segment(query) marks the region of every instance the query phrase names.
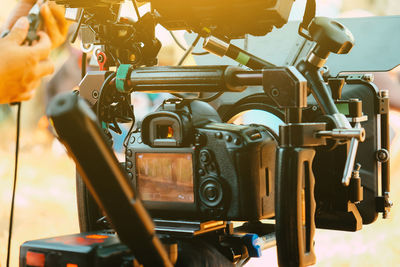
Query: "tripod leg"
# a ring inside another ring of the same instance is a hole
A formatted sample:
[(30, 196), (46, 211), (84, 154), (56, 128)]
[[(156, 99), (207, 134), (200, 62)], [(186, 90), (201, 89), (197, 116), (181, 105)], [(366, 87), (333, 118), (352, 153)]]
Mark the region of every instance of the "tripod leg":
[(314, 239), (315, 225), (314, 218), (315, 210), (314, 187), (315, 182), (312, 170), (312, 163), (315, 153), (314, 149), (306, 148), (300, 148), (282, 147), (277, 150), (275, 189), (275, 204), (276, 226), (276, 237), (279, 266), (306, 266), (314, 264), (316, 260), (314, 249)]

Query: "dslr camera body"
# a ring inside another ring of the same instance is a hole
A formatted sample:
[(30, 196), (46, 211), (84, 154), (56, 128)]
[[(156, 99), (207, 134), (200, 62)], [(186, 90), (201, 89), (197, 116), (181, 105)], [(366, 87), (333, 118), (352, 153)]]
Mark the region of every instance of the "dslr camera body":
[(127, 146), (126, 159), (126, 166), (133, 183), (146, 208), (154, 218), (173, 220), (192, 220), (196, 221), (219, 220), (253, 221), (274, 217), (274, 195), (273, 190), (274, 180), (275, 158), (277, 143), (276, 137), (271, 134), (266, 127), (259, 125), (238, 125), (222, 123), (215, 109), (205, 102), (195, 101), (185, 104), (185, 100), (170, 99), (164, 102), (156, 112), (151, 113), (144, 118), (141, 127), (141, 132), (131, 135)]

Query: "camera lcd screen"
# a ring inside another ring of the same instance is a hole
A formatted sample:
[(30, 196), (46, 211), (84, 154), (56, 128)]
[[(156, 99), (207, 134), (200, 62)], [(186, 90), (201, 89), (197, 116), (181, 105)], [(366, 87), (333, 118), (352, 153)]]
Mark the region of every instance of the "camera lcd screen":
[(136, 153), (137, 183), (137, 190), (142, 200), (147, 201), (174, 202), (194, 203), (193, 175), (192, 154), (190, 153)]

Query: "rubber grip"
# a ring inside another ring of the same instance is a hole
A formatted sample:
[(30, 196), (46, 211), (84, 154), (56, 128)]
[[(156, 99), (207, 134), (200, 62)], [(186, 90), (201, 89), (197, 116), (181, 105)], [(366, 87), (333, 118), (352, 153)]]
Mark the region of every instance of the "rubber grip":
[(126, 81), (125, 90), (130, 92), (134, 91), (151, 92), (217, 92), (242, 91), (247, 87), (234, 83), (234, 73), (239, 71), (243, 72), (243, 69), (231, 66), (162, 66), (160, 67), (149, 67), (139, 68), (131, 71), (130, 75), (130, 79)]
[(314, 189), (315, 181), (312, 170), (312, 162), (316, 152), (312, 149), (306, 148), (283, 147), (278, 149), (276, 162), (275, 205), (276, 227), (276, 237), (279, 267), (306, 266), (315, 264), (316, 260), (314, 249), (314, 243), (315, 223), (314, 219), (316, 206), (314, 196)]

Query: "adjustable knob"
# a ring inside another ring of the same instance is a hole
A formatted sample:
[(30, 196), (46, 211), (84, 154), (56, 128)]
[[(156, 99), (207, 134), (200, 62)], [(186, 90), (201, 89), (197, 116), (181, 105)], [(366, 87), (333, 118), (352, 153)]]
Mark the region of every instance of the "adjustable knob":
[(209, 207), (216, 207), (222, 203), (224, 196), (223, 188), (221, 182), (220, 184), (219, 178), (210, 176), (201, 183), (200, 188), (200, 197), (201, 201)]
[(322, 67), (331, 52), (337, 54), (348, 54), (353, 47), (355, 42), (354, 37), (350, 30), (340, 23), (332, 19), (324, 17), (315, 17), (309, 27), (309, 33), (312, 38), (317, 44), (313, 50), (308, 61), (312, 64), (318, 67)]

